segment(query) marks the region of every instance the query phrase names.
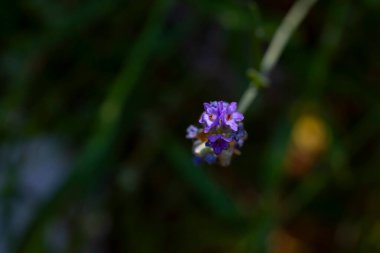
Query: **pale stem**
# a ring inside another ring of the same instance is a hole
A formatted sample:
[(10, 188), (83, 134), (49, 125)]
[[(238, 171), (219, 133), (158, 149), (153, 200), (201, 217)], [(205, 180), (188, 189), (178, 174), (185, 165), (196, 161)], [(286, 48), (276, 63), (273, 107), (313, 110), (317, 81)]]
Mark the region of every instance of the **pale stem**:
[[(290, 37), (302, 21), (311, 8), (318, 0), (298, 0), (291, 8), (285, 17), (275, 33), (262, 60), (261, 65), (261, 74), (265, 76), (269, 73), (277, 62), (280, 56), (289, 40)], [(244, 113), (256, 97), (258, 88), (259, 87), (252, 82), (244, 93), (239, 103), (239, 111)]]

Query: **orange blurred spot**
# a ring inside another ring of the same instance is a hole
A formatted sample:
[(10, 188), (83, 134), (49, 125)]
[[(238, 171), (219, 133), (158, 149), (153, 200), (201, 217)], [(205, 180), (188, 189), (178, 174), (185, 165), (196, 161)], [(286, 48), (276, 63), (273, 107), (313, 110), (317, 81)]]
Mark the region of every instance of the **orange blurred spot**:
[(310, 114), (306, 114), (298, 118), (293, 127), (291, 135), (291, 142), (288, 149), (288, 152), (285, 164), (287, 171), (294, 176), (302, 176), (313, 167), (323, 151), (325, 151), (328, 145), (328, 136), (325, 124), (320, 117)]
[(304, 246), (302, 245), (301, 241), (294, 237), (290, 235), (284, 230), (275, 230), (271, 235), (269, 239), (269, 252), (272, 253), (296, 253), (305, 252)]
[(327, 139), (326, 128), (324, 122), (319, 118), (315, 116), (310, 115), (306, 115), (299, 118), (295, 124), (292, 133), (292, 140), (294, 144), (297, 148), (305, 151), (311, 153), (316, 153), (320, 152), (326, 148), (327, 143)]

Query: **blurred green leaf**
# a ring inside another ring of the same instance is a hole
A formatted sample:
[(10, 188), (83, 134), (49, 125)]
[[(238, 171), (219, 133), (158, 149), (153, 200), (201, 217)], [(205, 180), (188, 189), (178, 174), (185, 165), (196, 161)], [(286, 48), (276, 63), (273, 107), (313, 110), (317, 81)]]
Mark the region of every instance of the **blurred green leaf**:
[(112, 149), (112, 145), (119, 131), (119, 123), (123, 108), (130, 94), (132, 89), (136, 84), (143, 71), (149, 57), (155, 45), (155, 41), (161, 30), (167, 12), (171, 5), (171, 0), (157, 0), (153, 7), (144, 29), (135, 43), (134, 47), (131, 48), (124, 67), (110, 89), (105, 101), (99, 111), (99, 117), (93, 134), (84, 148), (83, 152), (79, 157), (76, 165), (69, 177), (51, 198), (46, 201), (37, 212), (32, 222), (22, 237), (14, 246), (17, 252), (34, 252), (33, 247), (37, 240), (40, 241), (40, 235), (46, 223), (56, 214), (58, 209), (63, 206), (70, 196), (84, 197), (87, 188), (95, 184), (102, 174), (101, 170), (106, 167), (104, 163)]

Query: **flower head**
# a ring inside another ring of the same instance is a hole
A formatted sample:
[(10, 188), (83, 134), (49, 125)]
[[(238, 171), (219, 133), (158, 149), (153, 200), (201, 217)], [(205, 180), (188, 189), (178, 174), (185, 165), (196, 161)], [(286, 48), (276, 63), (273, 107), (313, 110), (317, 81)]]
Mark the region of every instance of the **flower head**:
[(210, 164), (214, 163), (218, 160), (221, 165), (225, 166), (229, 164), (233, 153), (238, 154), (247, 136), (247, 135), (242, 122), (244, 118), (243, 114), (237, 111), (237, 102), (228, 103), (224, 101), (213, 101), (208, 103), (204, 103), (204, 110), (198, 122), (202, 124), (202, 128), (198, 128), (192, 125), (188, 127), (186, 138), (193, 139), (193, 152), (195, 156), (195, 160), (198, 164), (203, 161)]

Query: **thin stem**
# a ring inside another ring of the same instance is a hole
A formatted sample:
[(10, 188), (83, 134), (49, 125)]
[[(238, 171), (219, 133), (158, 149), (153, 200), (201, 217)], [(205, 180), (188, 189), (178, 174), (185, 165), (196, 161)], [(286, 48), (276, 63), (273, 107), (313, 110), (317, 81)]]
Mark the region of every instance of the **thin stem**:
[(317, 0), (298, 0), (292, 7), (277, 30), (263, 58), (261, 65), (261, 71), (266, 74), (270, 71), (277, 62), (284, 48), (288, 42), (290, 37), (302, 21), (312, 6)]
[[(276, 31), (264, 56), (261, 63), (261, 74), (266, 75), (270, 72), (277, 62), (280, 56), (289, 40), (290, 37), (302, 21), (311, 8), (318, 0), (298, 0), (292, 7), (289, 11)], [(252, 82), (249, 87), (245, 92), (242, 97), (239, 103), (239, 111), (244, 113), (257, 96), (258, 87)]]

